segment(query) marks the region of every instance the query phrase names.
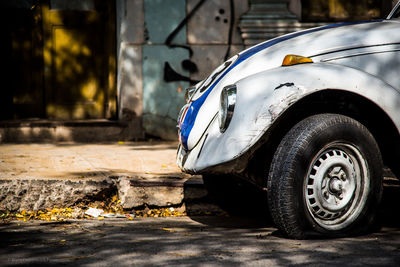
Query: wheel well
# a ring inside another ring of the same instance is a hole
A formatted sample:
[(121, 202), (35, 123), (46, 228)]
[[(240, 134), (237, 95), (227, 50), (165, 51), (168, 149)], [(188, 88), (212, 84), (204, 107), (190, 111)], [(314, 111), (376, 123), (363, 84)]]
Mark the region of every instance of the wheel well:
[[(393, 122), (385, 112), (373, 102), (360, 95), (346, 91), (334, 89), (320, 91), (307, 96), (298, 101), (292, 105), (275, 121), (270, 129), (261, 140), (259, 147), (255, 152), (249, 162), (248, 167), (245, 172), (245, 176), (257, 184), (265, 187), (265, 175), (268, 175), (269, 166), (275, 151), (281, 140), (292, 127), (300, 121), (312, 115), (323, 113), (334, 113), (348, 116), (358, 121), (367, 127), (378, 143), (383, 159), (385, 165), (391, 169), (394, 174), (400, 177), (400, 168), (396, 161), (400, 156), (400, 144), (399, 133)], [(260, 164), (264, 168), (259, 168)]]

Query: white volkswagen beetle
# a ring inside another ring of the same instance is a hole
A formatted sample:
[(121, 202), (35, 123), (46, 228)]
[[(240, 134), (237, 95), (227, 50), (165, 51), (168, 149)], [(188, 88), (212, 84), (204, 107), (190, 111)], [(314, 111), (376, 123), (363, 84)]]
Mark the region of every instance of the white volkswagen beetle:
[(375, 214), (382, 194), (382, 169), (385, 164), (396, 174), (400, 174), (400, 22), (399, 18), (400, 8), (398, 3), (386, 20), (368, 22), (335, 24), (293, 33), (272, 39), (243, 51), (218, 67), (209, 77), (188, 90), (187, 104), (183, 107), (178, 119), (180, 145), (178, 150), (177, 163), (184, 172), (202, 174), (208, 186), (217, 186), (219, 177), (241, 177), (267, 191), (269, 208), (275, 224), (286, 235), (293, 238), (305, 238), (310, 231), (332, 236), (353, 234), (370, 229), (374, 224), (376, 218)]

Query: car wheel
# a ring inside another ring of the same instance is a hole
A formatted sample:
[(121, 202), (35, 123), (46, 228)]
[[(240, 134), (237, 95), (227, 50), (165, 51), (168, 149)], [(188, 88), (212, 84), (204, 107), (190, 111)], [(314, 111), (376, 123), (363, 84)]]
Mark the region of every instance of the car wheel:
[(359, 233), (371, 229), (375, 224), (375, 212), (381, 198), (382, 190), (382, 161), (378, 146), (370, 132), (360, 123), (348, 117), (335, 114), (319, 114), (305, 119), (293, 127), (285, 136), (279, 145), (274, 155), (268, 175), (268, 203), (273, 220), (279, 230), (289, 237), (298, 239), (307, 238), (309, 233), (319, 233), (330, 236), (340, 236)]

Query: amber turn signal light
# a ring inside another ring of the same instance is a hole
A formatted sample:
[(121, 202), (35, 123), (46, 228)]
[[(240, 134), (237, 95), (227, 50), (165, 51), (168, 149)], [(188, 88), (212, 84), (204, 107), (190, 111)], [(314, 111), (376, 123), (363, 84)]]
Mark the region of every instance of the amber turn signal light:
[(313, 63), (312, 59), (306, 57), (295, 55), (294, 55), (288, 54), (290, 55), (286, 55), (282, 63), (282, 66), (289, 66), (298, 64), (309, 63)]

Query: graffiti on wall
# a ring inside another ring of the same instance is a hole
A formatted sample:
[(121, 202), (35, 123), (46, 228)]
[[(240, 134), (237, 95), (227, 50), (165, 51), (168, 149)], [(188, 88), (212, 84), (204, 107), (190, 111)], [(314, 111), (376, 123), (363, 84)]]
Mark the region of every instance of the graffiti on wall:
[[(165, 44), (170, 48), (180, 47), (188, 50), (190, 58), (193, 56), (193, 51), (189, 45), (176, 44), (172, 43), (175, 37), (187, 24), (191, 17), (193, 17), (199, 9), (207, 0), (200, 0), (171, 33), (168, 36), (165, 41)], [(173, 69), (167, 60), (164, 64), (164, 82), (186, 81), (192, 84), (199, 82), (199, 81), (191, 79), (191, 78), (180, 73)], [(225, 62), (229, 57), (232, 44), (232, 38), (234, 22), (235, 15), (234, 10), (234, 0), (229, 0), (230, 18), (229, 22), (228, 41), (228, 46), (224, 58)], [(186, 59), (181, 62), (182, 68), (190, 73), (194, 73), (198, 71), (198, 67), (194, 62), (189, 59)], [(219, 9), (219, 14), (223, 15), (226, 11), (223, 9)], [(219, 22), (220, 17), (216, 15), (215, 20)], [(224, 21), (226, 23), (229, 21), (225, 18)]]
[(167, 139), (176, 139), (176, 119), (179, 111), (185, 102), (184, 88), (198, 82), (206, 72), (217, 65), (223, 58), (227, 58), (237, 46), (235, 31), (235, 7), (242, 11), (247, 8), (247, 3), (236, 0), (144, 0), (145, 22), (145, 43), (142, 47), (143, 93), (143, 103), (142, 124), (146, 134)]

